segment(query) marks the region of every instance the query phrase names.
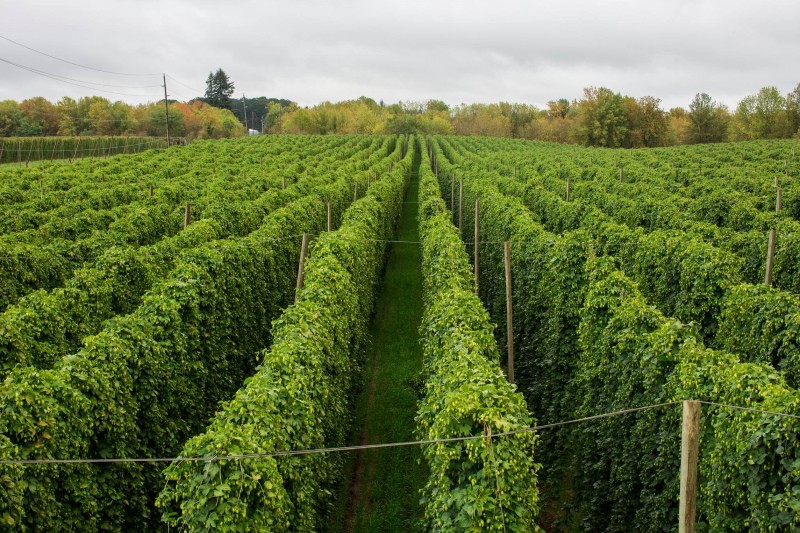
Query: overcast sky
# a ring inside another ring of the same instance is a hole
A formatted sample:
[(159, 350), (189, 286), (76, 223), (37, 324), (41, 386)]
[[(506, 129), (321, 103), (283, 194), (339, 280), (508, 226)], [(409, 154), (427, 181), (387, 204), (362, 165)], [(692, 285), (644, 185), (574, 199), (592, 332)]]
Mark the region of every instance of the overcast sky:
[[(784, 95), (800, 82), (800, 1), (796, 0), (606, 0), (564, 0), (547, 2), (514, 0), (454, 1), (303, 0), (285, 1), (136, 0), (0, 1), (0, 35), (40, 51), (87, 67), (123, 73), (166, 73), (170, 96), (183, 101), (203, 94), (208, 73), (222, 67), (234, 82), (237, 95), (287, 98), (304, 105), (368, 96), (388, 103), (439, 99), (451, 104), (506, 101), (543, 105), (549, 100), (580, 98), (584, 86), (603, 86), (634, 97), (649, 95), (661, 98), (663, 107), (687, 106), (696, 93), (704, 92), (733, 108), (742, 97), (774, 84)], [(160, 75), (140, 76), (111, 75), (60, 62), (0, 39), (0, 100), (43, 96), (55, 102), (62, 96), (77, 97), (95, 94), (134, 103), (164, 98)], [(71, 78), (86, 89), (42, 76), (1, 61), (9, 61), (47, 73)]]

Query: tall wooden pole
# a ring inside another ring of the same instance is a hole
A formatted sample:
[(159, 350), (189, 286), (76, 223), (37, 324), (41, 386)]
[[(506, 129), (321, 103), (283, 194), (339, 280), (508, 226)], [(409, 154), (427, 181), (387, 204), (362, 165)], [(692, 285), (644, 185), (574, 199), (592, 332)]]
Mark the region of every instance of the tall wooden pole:
[(450, 205), (451, 212), (454, 216), (455, 211), (454, 207), (455, 207), (455, 175), (454, 171), (451, 175), (451, 207)]
[(304, 283), (304, 263), (306, 258), (308, 247), (308, 234), (303, 232), (302, 238), (300, 256), (297, 279), (296, 289), (296, 293), (295, 302), (297, 302), (299, 292), (302, 288)]
[(165, 72), (163, 77), (165, 112), (166, 128), (167, 144), (168, 148), (171, 144), (170, 137), (169, 125), (168, 104), (167, 86), (166, 83)]
[(774, 228), (769, 231), (768, 243), (767, 260), (766, 264), (765, 285), (770, 286), (772, 285), (772, 275), (775, 249), (776, 231)]
[(504, 245), (505, 279), (506, 283), (506, 299), (507, 321), (507, 365), (508, 379), (511, 384), (515, 383), (514, 362), (513, 322), (512, 288), (511, 269), (510, 242), (505, 240)]
[(185, 209), (183, 227), (184, 229), (190, 224), (191, 220), (191, 203), (187, 203), (185, 206)]
[(332, 202), (328, 201), (327, 204), (327, 230), (328, 232), (332, 231)]
[(479, 229), (480, 207), (480, 201), (477, 197), (475, 202), (474, 225), (474, 265), (475, 287), (475, 293), (477, 297), (479, 294)]
[(248, 134), (249, 136), (249, 130), (247, 116), (246, 101), (244, 93), (243, 94), (242, 98), (243, 106), (243, 111), (244, 123), (247, 136)]
[(458, 224), (459, 232), (461, 232), (463, 223), (463, 179), (459, 179), (459, 195)]
[(696, 401), (683, 401), (681, 460), (679, 518), (679, 533), (694, 533), (695, 529), (697, 500), (696, 502), (700, 435), (699, 430), (700, 402)]

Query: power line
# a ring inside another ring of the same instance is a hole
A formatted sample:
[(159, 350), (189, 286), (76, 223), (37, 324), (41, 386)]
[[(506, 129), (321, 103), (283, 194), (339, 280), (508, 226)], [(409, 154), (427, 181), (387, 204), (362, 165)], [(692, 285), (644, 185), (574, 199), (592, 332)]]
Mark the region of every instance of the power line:
[(2, 39), (34, 52), (39, 54), (59, 61), (86, 69), (109, 74), (124, 76), (140, 77), (153, 76), (157, 76), (161, 73), (124, 73), (105, 70), (87, 66), (57, 57), (35, 49), (4, 36), (0, 35), (0, 39)]
[(187, 97), (187, 96), (177, 92), (173, 90), (175, 89), (170, 89), (168, 97), (169, 96), (178, 96), (185, 99), (187, 101), (191, 100), (193, 98)]
[(22, 65), (5, 60), (4, 61), (23, 67), (35, 73), (45, 74), (66, 80), (93, 85), (116, 88), (139, 89), (161, 87), (161, 85), (154, 85), (136, 86), (124, 85), (108, 84), (83, 80), (72, 78), (58, 74), (46, 72), (35, 68)]
[[(98, 91), (113, 94), (125, 96), (140, 96), (151, 97), (154, 95), (148, 94), (142, 94), (124, 93), (102, 89), (68, 81), (59, 75), (45, 72), (1, 58), (0, 61), (30, 72), (61, 82), (87, 89), (94, 91)], [(84, 82), (88, 84), (93, 82)]]
[(185, 84), (173, 77), (167, 74), (166, 76), (173, 81), (174, 81), (180, 85), (191, 90), (195, 92), (202, 93), (206, 92), (204, 90), (200, 90), (196, 88), (189, 86)]

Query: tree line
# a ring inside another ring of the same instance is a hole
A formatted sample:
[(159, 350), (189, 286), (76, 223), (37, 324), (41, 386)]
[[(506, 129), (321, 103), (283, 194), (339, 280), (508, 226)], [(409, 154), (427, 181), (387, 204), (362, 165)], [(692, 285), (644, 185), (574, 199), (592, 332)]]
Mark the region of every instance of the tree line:
[[(166, 115), (163, 100), (140, 105), (130, 105), (122, 101), (113, 102), (101, 96), (91, 96), (77, 99), (65, 97), (54, 103), (42, 97), (36, 97), (17, 102), (13, 100), (0, 101), (0, 136), (76, 136), (107, 135), (111, 136), (132, 135), (166, 136)], [(259, 131), (265, 130), (271, 123), (265, 123), (265, 118), (271, 108), (274, 116), (280, 116), (282, 109), (297, 107), (288, 100), (264, 97), (233, 99), (234, 84), (221, 68), (207, 77), (205, 94), (185, 102), (168, 100), (168, 110), (170, 134), (175, 137), (202, 138), (224, 138), (245, 135), (244, 125)]]
[[(365, 97), (333, 103), (327, 101), (312, 107), (301, 107), (290, 100), (264, 97), (233, 99), (235, 85), (221, 68), (207, 76), (205, 94), (186, 103), (169, 101), (170, 134), (192, 138), (215, 138), (239, 136), (246, 133), (244, 126), (263, 133), (328, 134), (437, 134), (478, 135), (530, 139), (601, 147), (630, 148), (791, 137), (800, 136), (800, 84), (785, 96), (774, 86), (765, 87), (741, 100), (733, 111), (704, 92), (697, 94), (686, 108), (663, 109), (659, 98), (648, 96), (636, 98), (602, 87), (586, 87), (581, 98), (551, 100), (544, 108), (522, 103), (463, 104), (451, 106), (442, 101), (384, 103)], [(12, 100), (0, 101), (0, 136), (73, 135), (166, 135), (163, 101), (135, 106), (97, 96), (76, 100), (66, 96), (54, 104), (39, 96), (18, 103)]]
[(628, 148), (649, 147), (759, 139), (786, 138), (800, 135), (800, 84), (788, 94), (783, 96), (776, 87), (764, 87), (755, 94), (747, 96), (732, 110), (705, 93), (698, 93), (686, 108), (680, 107), (663, 110), (660, 99), (650, 96), (637, 98), (623, 95), (604, 87), (591, 87), (584, 89), (582, 98), (572, 100), (562, 99), (550, 101), (543, 110), (533, 105), (507, 102), (450, 106), (439, 100), (424, 102), (404, 102), (388, 105), (366, 97), (335, 103), (327, 102), (308, 108), (274, 106), (268, 110), (265, 120), (267, 131), (277, 133), (407, 133), (475, 135), (532, 139), (601, 147)]
[[(133, 106), (121, 101), (112, 102), (101, 96), (90, 96), (77, 99), (65, 97), (54, 103), (42, 97), (36, 97), (17, 102), (13, 100), (0, 101), (0, 136), (74, 136), (107, 135), (111, 136), (134, 135), (166, 136), (165, 108), (163, 101)], [(237, 118), (230, 110), (217, 108), (197, 99), (187, 103), (168, 101), (170, 135), (177, 137), (202, 138), (217, 138), (244, 136), (244, 129)]]

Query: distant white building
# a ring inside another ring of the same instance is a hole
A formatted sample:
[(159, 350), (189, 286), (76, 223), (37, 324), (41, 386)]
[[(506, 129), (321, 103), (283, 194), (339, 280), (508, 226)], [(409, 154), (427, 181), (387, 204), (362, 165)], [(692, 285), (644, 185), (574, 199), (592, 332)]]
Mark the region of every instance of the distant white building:
[(248, 135), (252, 136), (254, 135), (258, 135), (261, 133), (257, 130), (253, 129), (248, 129)]

